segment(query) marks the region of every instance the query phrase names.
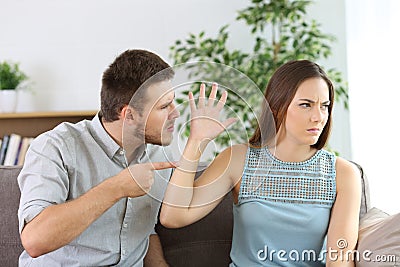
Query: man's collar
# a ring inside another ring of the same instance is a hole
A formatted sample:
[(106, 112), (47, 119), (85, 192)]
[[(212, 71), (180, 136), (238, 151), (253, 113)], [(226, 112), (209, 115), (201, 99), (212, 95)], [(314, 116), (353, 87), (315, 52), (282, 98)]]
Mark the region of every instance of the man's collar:
[(103, 126), (101, 122), (101, 117), (100, 119), (99, 113), (97, 113), (91, 122), (91, 133), (94, 138), (96, 141), (103, 149), (106, 153), (109, 158), (112, 159), (116, 153), (120, 150), (120, 147), (112, 138), (107, 132)]
[[(111, 159), (118, 153), (124, 151), (109, 134), (105, 129), (101, 121), (100, 113), (97, 113), (91, 122), (91, 133), (94, 138), (99, 145), (103, 148), (109, 158)], [(144, 144), (140, 146), (136, 153), (137, 156), (134, 157), (134, 161), (138, 160), (139, 162), (145, 156), (146, 152), (146, 145)]]

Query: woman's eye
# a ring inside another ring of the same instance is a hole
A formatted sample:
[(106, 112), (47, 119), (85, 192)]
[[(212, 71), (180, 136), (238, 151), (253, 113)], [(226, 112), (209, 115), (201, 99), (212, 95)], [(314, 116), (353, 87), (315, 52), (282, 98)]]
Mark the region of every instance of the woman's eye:
[(307, 108), (305, 107), (309, 107), (312, 106), (308, 103), (302, 103), (298, 106), (304, 107)]
[(321, 108), (324, 110), (328, 110), (329, 109), (329, 105), (327, 104), (328, 105), (323, 105)]

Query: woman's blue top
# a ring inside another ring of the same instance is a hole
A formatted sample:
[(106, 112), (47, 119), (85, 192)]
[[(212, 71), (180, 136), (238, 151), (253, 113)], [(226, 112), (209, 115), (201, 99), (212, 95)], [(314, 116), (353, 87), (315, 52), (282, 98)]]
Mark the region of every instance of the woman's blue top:
[(321, 266), (325, 256), (323, 247), (328, 227), (331, 209), (336, 197), (336, 186), (335, 155), (325, 150), (318, 150), (314, 156), (304, 162), (284, 162), (274, 157), (267, 148), (248, 148), (238, 199), (238, 203), (233, 205), (234, 224), (230, 266), (244, 267), (261, 266)]

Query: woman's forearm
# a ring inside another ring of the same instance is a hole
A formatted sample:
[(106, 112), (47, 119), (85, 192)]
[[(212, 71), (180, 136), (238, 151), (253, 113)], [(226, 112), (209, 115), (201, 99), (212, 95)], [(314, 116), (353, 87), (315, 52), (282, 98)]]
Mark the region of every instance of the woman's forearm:
[(193, 198), (194, 187), (194, 180), (198, 165), (202, 153), (202, 149), (206, 146), (199, 140), (189, 139), (182, 156), (177, 167), (172, 174), (169, 185), (168, 185), (163, 203), (160, 219), (163, 222), (168, 225), (173, 221), (180, 225), (180, 220), (185, 221), (185, 217)]

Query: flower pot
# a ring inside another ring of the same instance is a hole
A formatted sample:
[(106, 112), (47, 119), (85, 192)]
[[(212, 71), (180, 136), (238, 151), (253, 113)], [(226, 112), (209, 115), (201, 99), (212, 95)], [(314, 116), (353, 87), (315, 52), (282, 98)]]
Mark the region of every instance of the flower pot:
[(17, 91), (13, 89), (9, 89), (9, 90), (2, 89), (1, 91), (0, 89), (0, 112), (5, 113), (12, 113), (16, 111), (17, 103)]

